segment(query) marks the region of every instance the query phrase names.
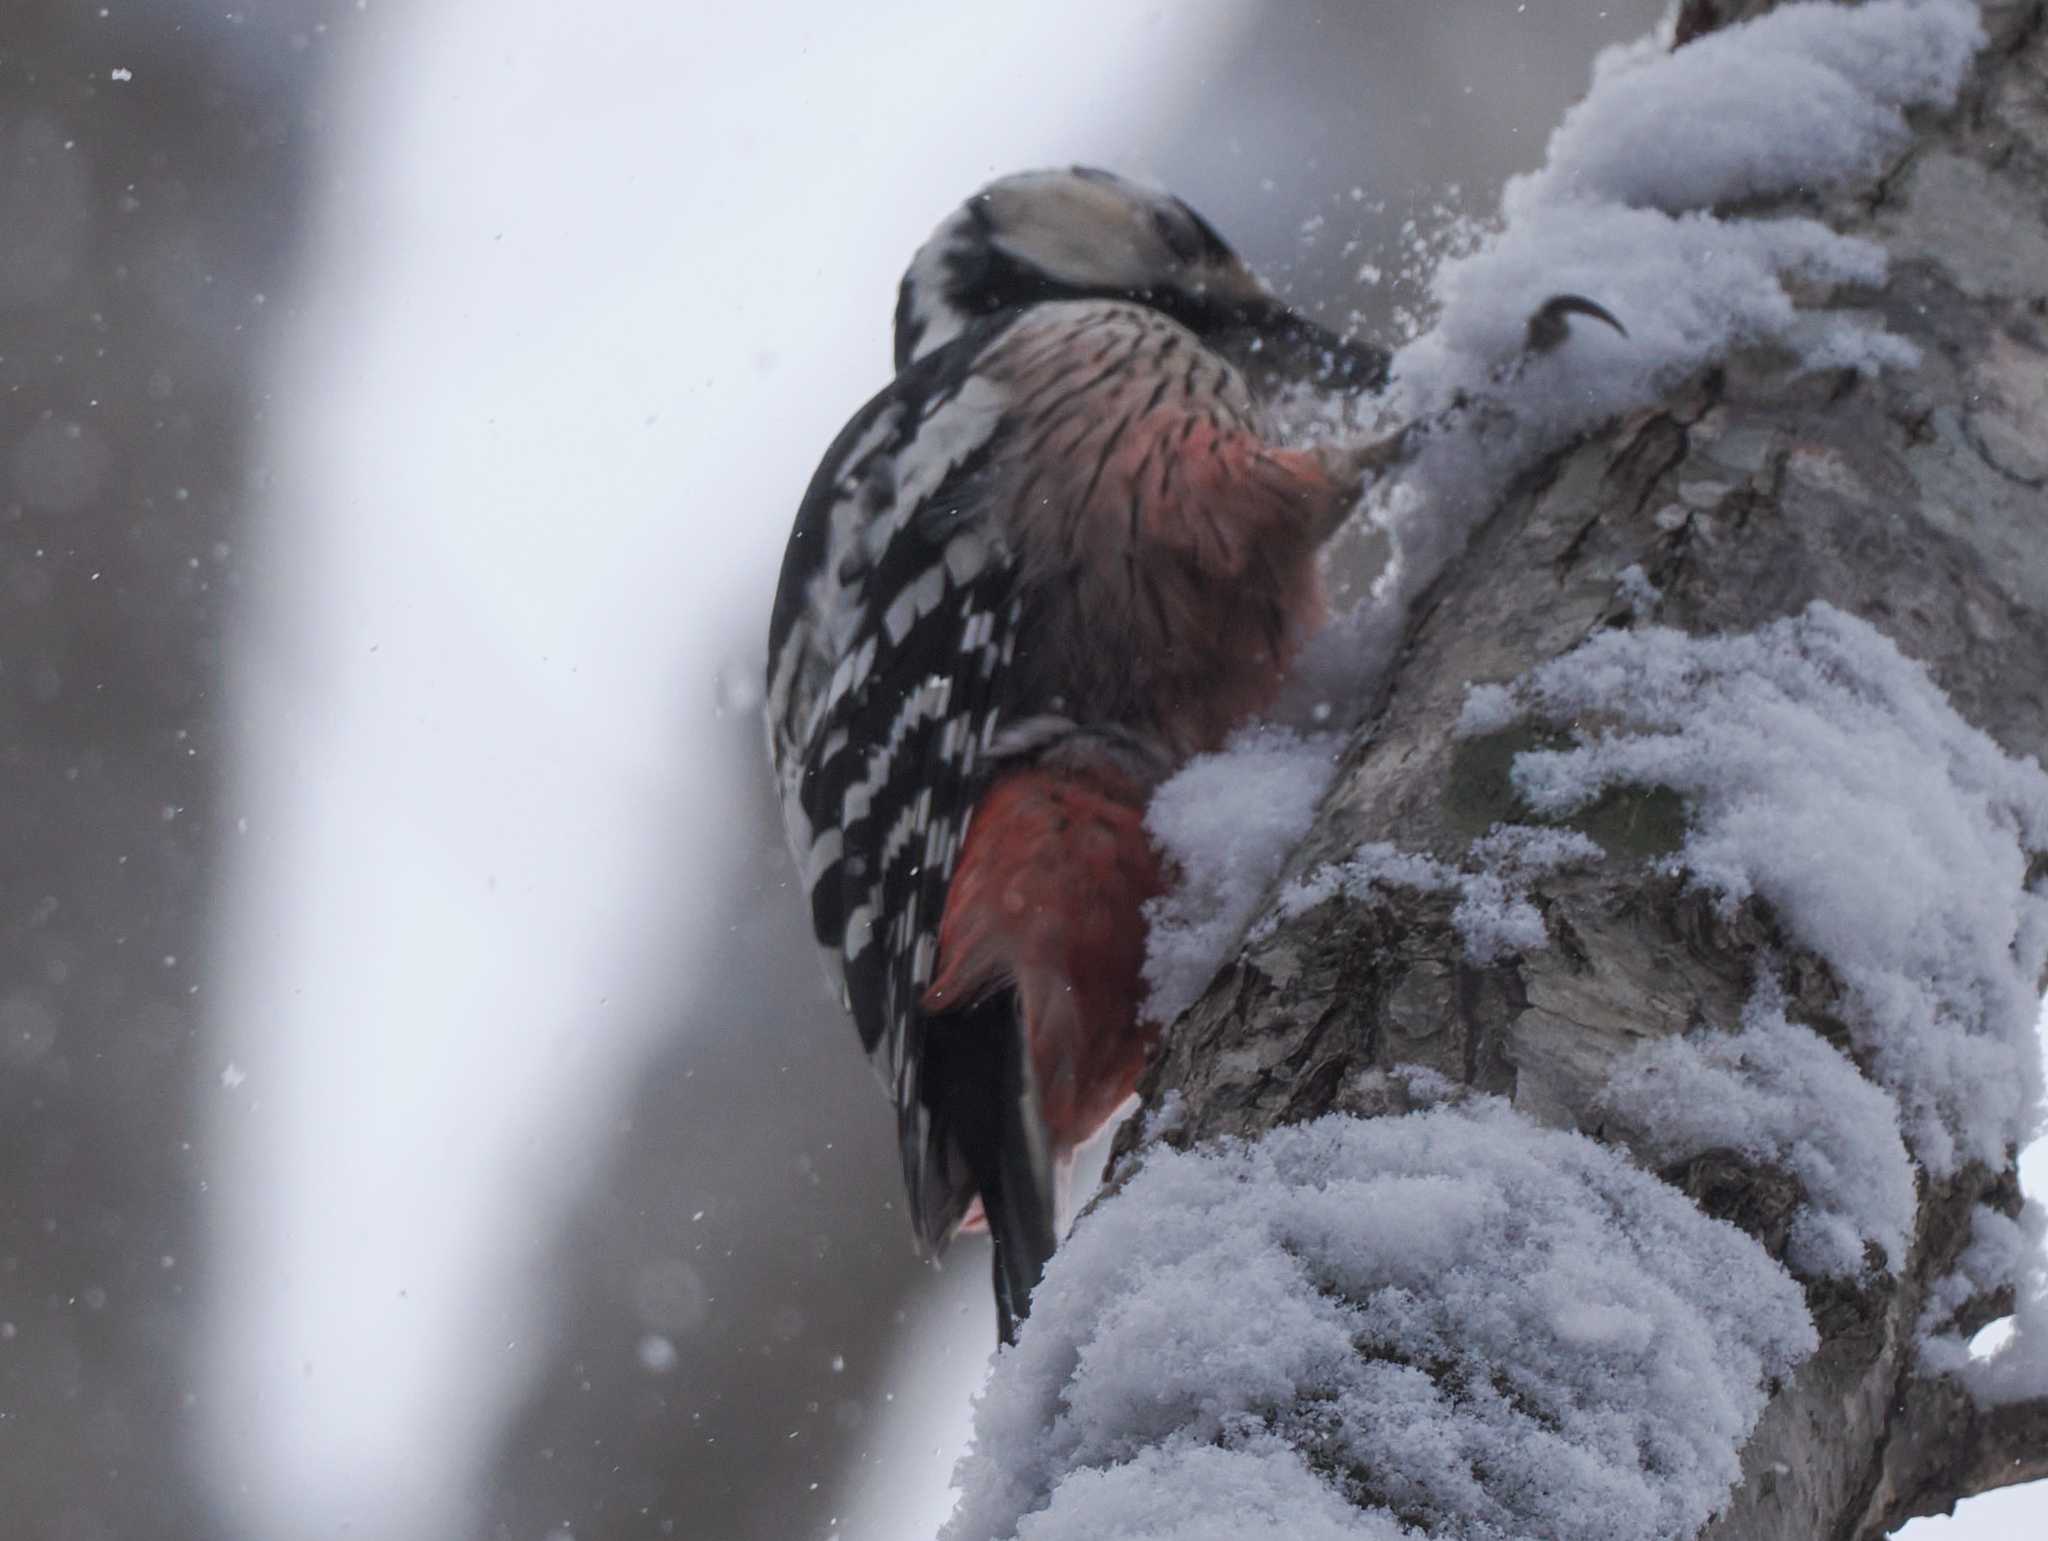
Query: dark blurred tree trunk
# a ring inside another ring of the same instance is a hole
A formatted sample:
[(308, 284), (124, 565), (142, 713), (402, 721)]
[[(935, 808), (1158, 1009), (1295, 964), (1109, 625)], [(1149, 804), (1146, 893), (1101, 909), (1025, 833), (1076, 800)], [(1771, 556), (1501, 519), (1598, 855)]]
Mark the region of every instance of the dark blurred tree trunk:
[[(1381, 706), (1362, 729), (1290, 877), (1380, 840), (1455, 862), (1488, 826), (1524, 817), (1500, 765), (1489, 772), (1454, 732), (1467, 680), (1498, 679), (1538, 666), (1629, 615), (1619, 575), (1638, 564), (1662, 592), (1657, 622), (1694, 633), (1746, 631), (1822, 599), (1871, 621), (1928, 668), (1959, 711), (2012, 753), (2048, 756), (2048, 266), (2008, 260), (2013, 252), (2048, 253), (2048, 11), (2033, 0), (1984, 7), (1992, 38), (1955, 113), (1929, 123), (1874, 193), (1830, 209), (1830, 223), (1888, 246), (1893, 274), (1884, 290), (1858, 297), (1924, 352), (1921, 366), (1872, 379), (1799, 377), (1767, 357), (1744, 357), (1528, 473), (1420, 607)], [(1829, 1020), (1840, 990), (1823, 962), (1794, 950), (1755, 901), (1729, 922), (1639, 861), (1537, 880), (1534, 897), (1559, 945), (1490, 967), (1469, 964), (1443, 896), (1395, 891), (1277, 921), (1245, 946), (1176, 1029), (1145, 1091), (1149, 1109), (1178, 1094), (1176, 1145), (1259, 1132), (1341, 1108), (1361, 1072), (1418, 1062), (1477, 1090), (1506, 1096), (1540, 1121), (1604, 1134), (1593, 1108), (1614, 1058), (1642, 1038), (1735, 1019), (1773, 948), (1812, 1019)], [(1953, 1270), (1979, 1202), (2010, 1210), (2018, 1181), (2011, 1159), (1923, 1186), (1911, 1255), (1894, 1278), (1808, 1287), (1822, 1348), (1773, 1398), (1745, 1453), (1746, 1481), (1709, 1536), (1747, 1541), (1869, 1538), (1977, 1492), (2048, 1475), (2048, 1402), (1978, 1410), (1954, 1382), (1915, 1375), (1915, 1327), (1932, 1282)], [(1737, 1162), (1687, 1191), (1782, 1252), (1783, 1174)], [(1695, 31), (1766, 6), (1688, 6)]]
[(12, 0), (0, 28), (0, 955), (0, 1512), (7, 1535), (69, 1541), (217, 1536), (190, 1462), (203, 1170), (195, 1099), (203, 1090), (200, 976), (219, 839), (220, 640), (244, 513), (257, 358), (295, 229), (304, 104), (319, 61), (313, 4), (272, 5), (250, 20), (198, 5), (119, 6)]

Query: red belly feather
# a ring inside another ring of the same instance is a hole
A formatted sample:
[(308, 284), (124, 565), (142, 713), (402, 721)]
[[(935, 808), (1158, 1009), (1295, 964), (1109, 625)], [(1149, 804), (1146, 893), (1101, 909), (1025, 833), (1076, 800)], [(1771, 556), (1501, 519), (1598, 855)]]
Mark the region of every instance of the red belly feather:
[[(1165, 888), (1161, 863), (1143, 827), (1144, 792), (1114, 770), (1019, 769), (997, 781), (979, 803), (952, 881), (940, 927), (938, 973), (920, 1004), (935, 1015), (1003, 986), (1014, 986), (1031, 1046), (1041, 1110), (1055, 1156), (1064, 1157), (1095, 1132), (1131, 1094), (1160, 1028), (1139, 1018), (1146, 930), (1141, 907)], [(942, 1015), (931, 1030), (947, 1031)]]

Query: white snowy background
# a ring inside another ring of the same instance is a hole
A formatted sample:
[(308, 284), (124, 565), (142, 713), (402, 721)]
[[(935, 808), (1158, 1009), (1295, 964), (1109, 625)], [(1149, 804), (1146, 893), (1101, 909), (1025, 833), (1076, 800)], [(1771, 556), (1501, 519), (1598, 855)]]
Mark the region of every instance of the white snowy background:
[[(204, 1414), (216, 1491), (242, 1535), (276, 1541), (344, 1534), (403, 1541), (465, 1534), (506, 1422), (537, 1376), (555, 1289), (547, 1246), (592, 1175), (586, 1160), (673, 1021), (670, 976), (718, 973), (730, 893), (759, 853), (734, 817), (760, 767), (721, 725), (749, 708), (761, 628), (788, 519), (819, 451), (882, 377), (893, 284), (908, 253), (952, 202), (996, 172), (1078, 158), (1163, 177), (1191, 195), (1263, 177), (1256, 159), (1199, 140), (1206, 100), (1259, 11), (1247, 0), (1107, 8), (1057, 0), (1022, 15), (916, 5), (620, 6), (594, 20), (543, 0), (443, 0), (358, 26), (335, 70), (290, 341), (271, 365), (260, 531), (234, 665), (241, 723), (229, 907), (216, 956), (210, 1083), (214, 1268)], [(889, 1376), (894, 1400), (868, 1412), (864, 1473), (840, 1499), (838, 1534), (851, 1538), (934, 1534), (988, 1337), (978, 1266), (950, 1270)], [(1468, 177), (1535, 165), (1557, 101), (1532, 125), (1500, 105), (1520, 81), (1519, 31), (1545, 25), (1540, 6), (1468, 6), (1432, 56), (1399, 60), (1494, 138)], [(1913, 1536), (2033, 1536), (2048, 1502), (2015, 1492)], [(1355, 163), (1318, 171), (1332, 198), (1269, 217), (1289, 233), (1402, 162), (1396, 147), (1359, 144)], [(1577, 21), (1628, 37), (1649, 14), (1587, 5)], [(531, 1515), (525, 1536), (578, 1535), (573, 1520)], [(804, 1119), (768, 1104), (733, 1116)]]

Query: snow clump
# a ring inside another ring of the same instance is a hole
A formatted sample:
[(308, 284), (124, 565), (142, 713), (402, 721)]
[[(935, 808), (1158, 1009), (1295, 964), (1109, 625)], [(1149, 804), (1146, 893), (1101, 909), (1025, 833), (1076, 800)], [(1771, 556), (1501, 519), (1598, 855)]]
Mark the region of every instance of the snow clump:
[(1866, 1273), (1866, 1244), (1876, 1244), (1889, 1271), (1904, 1265), (1916, 1215), (1915, 1171), (1899, 1132), (1897, 1104), (1889, 1093), (1864, 1078), (1849, 1059), (1808, 1027), (1787, 1020), (1775, 988), (1766, 988), (1749, 1003), (1740, 1032), (1704, 1030), (1652, 1040), (1636, 1048), (1612, 1069), (1599, 1103), (1641, 1134), (1631, 1147), (1661, 1166), (1714, 1150), (1730, 1150), (1796, 1177), (1806, 1199), (1792, 1224), (1786, 1260), (1802, 1276), (1860, 1277)]
[[(1472, 252), (1442, 264), (1430, 284), (1437, 322), (1395, 354), (1383, 421), (1419, 426), (1413, 459), (1369, 493), (1365, 517), (1387, 536), (1393, 552), (1370, 597), (1327, 629), (1300, 666), (1332, 698), (1361, 699), (1397, 646), (1411, 602), (1432, 583), (1517, 472), (1601, 423), (1656, 402), (1678, 381), (1743, 346), (1779, 342), (1814, 369), (1911, 366), (1916, 353), (1866, 311), (1809, 308), (1793, 296), (1883, 284), (1888, 262), (1880, 245), (1839, 234), (1806, 214), (1742, 215), (1737, 208), (1819, 196), (1872, 178), (1908, 144), (1907, 109), (1950, 107), (1985, 36), (1972, 0), (1868, 0), (1863, 5), (1792, 4), (1672, 50), (1665, 34), (1605, 51), (1595, 65), (1593, 87), (1551, 136), (1544, 167), (1507, 183), (1498, 231)], [(1533, 355), (1525, 349), (1528, 319), (1549, 297), (1577, 293), (1605, 306), (1627, 326), (1627, 337), (1580, 317), (1563, 347)]]
[(1467, 959), (1481, 965), (1548, 946), (1548, 937), (1541, 915), (1526, 895), (1526, 880), (1547, 872), (1599, 860), (1603, 853), (1598, 844), (1577, 831), (1502, 825), (1472, 843), (1466, 855), (1471, 867), (1462, 867), (1382, 842), (1364, 843), (1342, 862), (1329, 863), (1286, 887), (1279, 895), (1271, 921), (1294, 918), (1333, 898), (1367, 899), (1373, 887), (1456, 893), (1460, 899), (1450, 918), (1464, 942)]
[(1239, 735), (1222, 752), (1197, 757), (1157, 790), (1147, 812), (1146, 825), (1178, 875), (1172, 891), (1147, 905), (1148, 947), (1143, 973), (1151, 993), (1144, 1012), (1149, 1019), (1170, 1024), (1198, 998), (1242, 933), (1291, 852), (1307, 832), (1334, 771), (1341, 743), (1331, 736), (1301, 737), (1278, 727), (1258, 727)]
[[(2015, 759), (1958, 714), (1924, 671), (1868, 623), (1821, 602), (1747, 635), (1695, 637), (1662, 627), (1604, 632), (1505, 688), (1521, 714), (1572, 728), (1577, 747), (1518, 753), (1510, 778), (1536, 814), (1561, 818), (1617, 785), (1669, 787), (1687, 801), (1689, 830), (1672, 866), (1731, 911), (1753, 895), (1770, 904), (1792, 940), (1826, 959), (1847, 989), (1846, 1019), (1859, 1060), (1898, 1101), (1908, 1149), (1939, 1180), (1974, 1158), (1996, 1168), (2033, 1128), (2040, 1094), (2039, 984), (2048, 961), (2048, 890), (2028, 879), (2030, 854), (2048, 850), (2048, 777), (2033, 758)], [(1502, 718), (1497, 689), (1477, 715), (1489, 724)]]
[(1799, 1288), (1756, 1242), (1612, 1151), (1576, 1133), (1541, 1128), (1498, 1099), (1480, 1098), (1386, 1119), (1333, 1117), (1191, 1152), (1155, 1149), (1122, 1191), (1084, 1219), (1051, 1262), (1017, 1346), (1004, 1352), (977, 1406), (976, 1443), (955, 1474), (963, 1495), (944, 1541), (1198, 1541), (1253, 1534), (1377, 1541), (1418, 1525), (1441, 1537), (1559, 1536), (1605, 1541), (1694, 1533), (1724, 1502), (1740, 1475), (1739, 1454), (1770, 1392), (1818, 1343)]
[[(1981, 1205), (1974, 1215), (1972, 1241), (1959, 1260), (1956, 1271), (1935, 1283), (1920, 1322), (1920, 1368), (1929, 1373), (1949, 1373), (1961, 1380), (1981, 1406), (2048, 1397), (2048, 1245), (2048, 1209), (2030, 1199), (2017, 1221)], [(1971, 1299), (2009, 1284), (2015, 1289), (2015, 1306), (2010, 1336), (1989, 1355), (1978, 1355), (1954, 1327), (1953, 1316)]]

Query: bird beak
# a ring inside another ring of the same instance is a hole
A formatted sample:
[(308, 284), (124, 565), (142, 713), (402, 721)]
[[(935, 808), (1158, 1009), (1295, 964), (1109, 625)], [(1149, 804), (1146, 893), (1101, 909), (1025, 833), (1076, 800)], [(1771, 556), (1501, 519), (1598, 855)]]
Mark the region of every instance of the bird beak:
[(1319, 392), (1346, 395), (1377, 391), (1385, 384), (1390, 356), (1385, 350), (1340, 336), (1266, 295), (1241, 302), (1231, 322), (1209, 339), (1210, 345), (1230, 359), (1253, 383), (1255, 393), (1264, 396), (1288, 386), (1305, 387)]

